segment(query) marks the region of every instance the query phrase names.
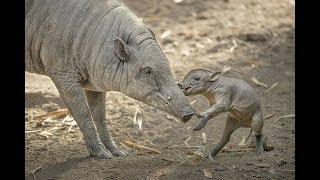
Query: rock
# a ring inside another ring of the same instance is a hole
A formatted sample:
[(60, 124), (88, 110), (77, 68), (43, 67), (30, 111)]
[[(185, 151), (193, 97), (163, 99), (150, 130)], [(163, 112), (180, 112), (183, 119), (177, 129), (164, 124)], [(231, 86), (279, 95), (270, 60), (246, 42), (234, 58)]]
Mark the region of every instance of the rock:
[(196, 18), (199, 20), (203, 20), (208, 19), (208, 16), (205, 14), (199, 14)]
[(279, 166), (281, 166), (287, 164), (287, 162), (285, 158), (281, 159), (277, 162), (278, 167)]
[(267, 36), (263, 34), (253, 33), (249, 33), (244, 35), (245, 39), (245, 40), (250, 41), (256, 42), (259, 41), (265, 41), (267, 40)]
[(223, 171), (225, 170), (221, 167), (217, 166), (218, 167), (214, 168), (214, 170), (219, 171)]
[(162, 43), (165, 44), (172, 43), (174, 41), (170, 38), (166, 38), (162, 40)]

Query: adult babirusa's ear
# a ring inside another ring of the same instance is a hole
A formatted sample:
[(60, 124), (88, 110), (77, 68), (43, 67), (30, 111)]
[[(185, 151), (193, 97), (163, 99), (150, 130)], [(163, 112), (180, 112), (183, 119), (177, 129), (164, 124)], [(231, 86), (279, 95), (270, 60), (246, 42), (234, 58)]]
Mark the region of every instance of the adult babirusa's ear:
[(149, 32), (151, 33), (154, 38), (156, 38), (154, 32), (150, 29), (148, 27)]
[(119, 59), (123, 61), (127, 61), (128, 59), (129, 52), (128, 49), (127, 44), (121, 39), (117, 37), (116, 37), (114, 41), (114, 43), (113, 50), (115, 54)]

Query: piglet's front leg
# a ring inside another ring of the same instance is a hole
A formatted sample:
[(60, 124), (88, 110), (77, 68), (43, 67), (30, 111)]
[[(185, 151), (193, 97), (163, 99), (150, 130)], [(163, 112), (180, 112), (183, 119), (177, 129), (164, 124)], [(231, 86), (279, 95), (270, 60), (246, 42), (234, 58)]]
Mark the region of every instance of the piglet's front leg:
[(224, 101), (222, 102), (219, 102), (217, 103), (208, 108), (207, 111), (204, 112), (199, 114), (198, 113), (196, 114), (198, 118), (201, 118), (200, 122), (198, 123), (197, 127), (194, 128), (193, 131), (198, 131), (204, 128), (204, 127), (208, 121), (219, 114), (227, 111), (227, 104), (223, 102), (226, 102)]

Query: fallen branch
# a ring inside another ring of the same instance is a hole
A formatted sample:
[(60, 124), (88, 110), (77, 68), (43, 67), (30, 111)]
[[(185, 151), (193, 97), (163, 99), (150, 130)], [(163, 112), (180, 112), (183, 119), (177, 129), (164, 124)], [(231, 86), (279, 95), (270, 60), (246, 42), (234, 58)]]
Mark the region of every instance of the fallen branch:
[(152, 152), (159, 154), (160, 154), (160, 151), (159, 151), (155, 149), (151, 148), (141, 145), (135, 143), (130, 140), (126, 140), (124, 141), (123, 141), (126, 146), (127, 144), (127, 146), (135, 148), (139, 150), (140, 151), (146, 150)]
[(68, 115), (69, 114), (69, 110), (65, 108), (66, 109), (60, 109), (56, 111), (51, 112), (41, 115), (37, 116), (36, 115), (33, 119), (37, 121), (37, 122), (35, 123), (40, 124), (46, 119), (51, 118), (55, 118)]

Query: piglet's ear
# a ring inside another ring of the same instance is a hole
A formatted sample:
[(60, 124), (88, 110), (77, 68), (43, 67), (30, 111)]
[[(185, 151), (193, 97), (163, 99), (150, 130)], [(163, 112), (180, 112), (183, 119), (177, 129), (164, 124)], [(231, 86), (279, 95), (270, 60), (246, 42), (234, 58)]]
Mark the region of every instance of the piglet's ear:
[(214, 72), (216, 73), (212, 73), (210, 79), (210, 81), (214, 81), (218, 78), (220, 77), (221, 73), (222, 72)]
[(124, 41), (121, 39), (117, 37), (116, 37), (114, 41), (114, 43), (113, 50), (115, 54), (119, 59), (123, 61), (127, 61), (128, 59), (128, 52), (129, 54), (128, 48)]

